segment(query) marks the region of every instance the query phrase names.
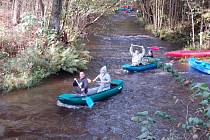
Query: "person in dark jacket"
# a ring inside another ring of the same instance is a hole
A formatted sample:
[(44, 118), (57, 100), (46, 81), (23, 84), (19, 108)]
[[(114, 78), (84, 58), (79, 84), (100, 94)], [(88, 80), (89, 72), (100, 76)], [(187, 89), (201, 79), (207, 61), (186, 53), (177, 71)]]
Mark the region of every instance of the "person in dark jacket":
[(145, 56), (150, 57), (154, 58), (152, 57), (154, 57), (153, 52), (151, 49), (149, 49), (148, 54)]
[(82, 94), (87, 94), (88, 92), (88, 81), (86, 77), (84, 72), (80, 72), (79, 77), (80, 75), (80, 79), (78, 81), (77, 78), (74, 78), (73, 86), (76, 87), (77, 87), (77, 93)]

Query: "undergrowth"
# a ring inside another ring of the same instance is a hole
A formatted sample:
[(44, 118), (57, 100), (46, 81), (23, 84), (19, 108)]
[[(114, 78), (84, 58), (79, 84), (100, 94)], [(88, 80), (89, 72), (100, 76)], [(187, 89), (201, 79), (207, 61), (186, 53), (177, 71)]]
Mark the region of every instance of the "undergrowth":
[[(182, 104), (186, 106), (187, 112), (186, 117), (185, 115), (186, 121), (182, 122), (179, 122), (176, 118), (176, 116), (172, 116), (167, 113), (168, 112), (156, 111), (153, 115), (149, 116), (149, 111), (140, 112), (136, 113), (135, 116), (130, 119), (135, 122), (140, 123), (141, 128), (140, 132), (141, 132), (137, 139), (144, 140), (149, 140), (153, 139), (155, 140), (156, 138), (152, 133), (152, 126), (156, 123), (156, 119), (153, 116), (157, 117), (158, 116), (169, 121), (175, 122), (176, 126), (174, 127), (179, 127), (183, 129), (183, 139), (210, 139), (210, 90), (207, 83), (194, 83), (193, 81), (183, 77), (177, 71), (173, 69), (172, 65), (169, 63), (160, 63), (159, 62), (158, 67), (167, 72), (170, 73), (173, 78), (182, 86), (189, 87), (193, 94), (192, 94), (190, 99), (192, 99), (193, 103), (197, 103), (193, 101), (196, 100), (199, 102), (197, 106), (199, 107), (195, 109), (194, 116), (193, 114), (189, 114), (190, 104), (186, 105), (185, 105), (181, 99), (176, 98), (175, 104), (176, 103), (181, 102)], [(170, 135), (163, 138), (161, 139), (168, 140), (173, 140), (169, 137), (172, 135), (170, 133)], [(191, 136), (187, 138), (187, 134)], [(173, 139), (174, 140), (174, 136), (173, 135)]]

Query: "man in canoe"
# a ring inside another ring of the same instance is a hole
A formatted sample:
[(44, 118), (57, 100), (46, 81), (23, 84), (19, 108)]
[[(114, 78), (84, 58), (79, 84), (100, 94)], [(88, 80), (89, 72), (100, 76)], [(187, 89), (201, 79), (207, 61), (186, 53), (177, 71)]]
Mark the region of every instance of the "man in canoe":
[(73, 86), (76, 87), (77, 87), (77, 93), (80, 94), (87, 94), (88, 92), (88, 78), (87, 80), (86, 76), (84, 72), (80, 72), (79, 74), (80, 78), (78, 81), (77, 78), (74, 78)]
[(100, 74), (92, 81), (95, 82), (98, 80), (96, 79), (100, 79), (99, 84), (100, 85), (97, 89), (97, 93), (107, 90), (111, 89), (110, 88), (111, 78), (107, 70), (107, 68), (108, 67), (104, 66), (100, 69)]
[[(145, 48), (142, 46), (135, 45), (131, 44), (130, 51), (130, 53), (132, 57), (132, 64), (133, 66), (137, 66), (142, 64), (142, 58), (144, 57), (145, 53)], [(133, 50), (133, 46), (136, 46), (141, 48), (142, 50), (142, 51), (140, 54), (138, 50), (135, 50), (135, 53)]]

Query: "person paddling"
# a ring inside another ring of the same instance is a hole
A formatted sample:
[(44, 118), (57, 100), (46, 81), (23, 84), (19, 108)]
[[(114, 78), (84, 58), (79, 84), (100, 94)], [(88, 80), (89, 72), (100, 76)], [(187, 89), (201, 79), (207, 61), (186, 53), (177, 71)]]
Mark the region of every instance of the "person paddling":
[[(145, 53), (145, 48), (142, 46), (135, 45), (131, 44), (130, 50), (129, 50), (132, 57), (132, 64), (133, 66), (137, 66), (142, 64), (142, 58), (144, 57)], [(141, 48), (142, 50), (142, 51), (140, 54), (138, 50), (135, 50), (135, 53), (133, 50), (133, 46), (136, 46)]]
[(96, 79), (100, 79), (99, 84), (100, 85), (97, 89), (97, 93), (110, 89), (111, 78), (107, 70), (107, 68), (108, 67), (104, 66), (100, 69), (100, 74), (92, 81), (95, 82), (98, 80)]
[(76, 87), (77, 87), (76, 93), (77, 92), (79, 94), (87, 94), (88, 92), (88, 78), (87, 80), (86, 76), (84, 72), (80, 72), (79, 75), (80, 79), (78, 81), (77, 78), (74, 78), (73, 86)]

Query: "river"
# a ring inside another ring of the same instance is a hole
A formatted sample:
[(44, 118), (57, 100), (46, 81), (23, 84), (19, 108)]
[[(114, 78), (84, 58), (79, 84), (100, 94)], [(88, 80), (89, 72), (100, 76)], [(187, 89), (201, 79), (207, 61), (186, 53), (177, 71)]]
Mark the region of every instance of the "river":
[[(145, 46), (156, 45), (165, 48), (161, 51), (155, 52), (155, 57), (163, 57), (163, 51), (174, 50), (180, 47), (160, 40), (147, 33), (137, 24), (135, 16), (114, 15), (111, 19), (113, 23), (108, 27), (112, 32), (105, 34), (95, 34), (89, 38), (89, 42), (87, 42), (87, 47), (93, 57), (91, 62), (88, 67), (87, 74), (91, 79), (96, 76), (101, 66), (106, 64), (113, 79), (122, 79), (125, 83), (125, 87), (121, 93), (107, 100), (95, 104), (92, 110), (84, 107), (79, 109), (67, 109), (56, 106), (56, 98), (61, 91), (71, 91), (72, 88), (71, 83), (73, 78), (70, 74), (63, 73), (53, 76), (42, 81), (39, 86), (30, 89), (18, 90), (6, 95), (1, 95), (0, 102), (0, 139), (15, 140), (32, 140), (41, 139), (45, 140), (49, 139), (70, 140), (134, 140), (140, 133), (140, 126), (129, 119), (137, 112), (148, 110), (151, 114), (158, 110), (167, 112), (181, 121), (184, 121), (186, 113), (186, 106), (180, 103), (175, 104), (175, 97), (184, 101), (182, 102), (188, 104), (190, 92), (186, 89), (178, 85), (176, 81), (167, 73), (159, 69), (152, 70), (139, 73), (130, 74), (124, 73), (121, 69), (121, 65), (125, 63), (129, 63), (131, 60), (128, 50), (131, 43)], [(171, 131), (182, 139), (183, 131), (170, 122), (162, 120), (158, 120), (152, 130), (155, 136), (159, 139), (164, 136), (168, 136)], [(176, 63), (176, 68), (186, 76), (200, 82), (209, 82), (209, 76), (204, 75), (188, 68), (186, 64), (181, 64)]]

